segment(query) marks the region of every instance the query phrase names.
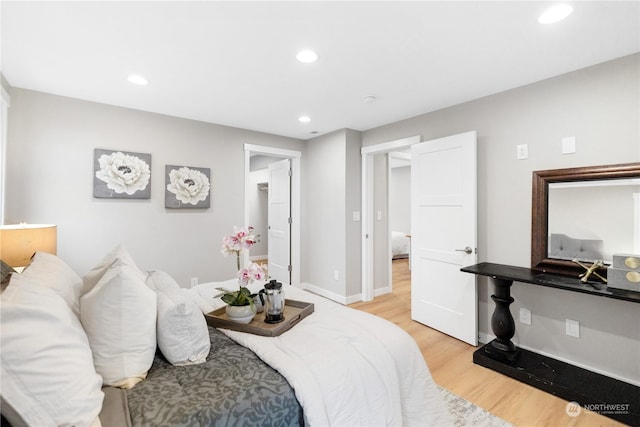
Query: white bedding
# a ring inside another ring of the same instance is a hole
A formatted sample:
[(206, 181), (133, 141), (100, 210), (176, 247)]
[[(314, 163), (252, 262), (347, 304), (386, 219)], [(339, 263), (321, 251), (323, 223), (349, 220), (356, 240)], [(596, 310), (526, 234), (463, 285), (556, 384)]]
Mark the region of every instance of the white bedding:
[[(378, 426), (440, 426), (453, 425), (442, 397), (431, 377), (417, 344), (407, 333), (392, 323), (373, 315), (345, 307), (327, 299), (290, 286), (285, 286), (286, 298), (315, 303), (315, 312), (280, 337), (267, 337), (227, 330), (221, 330), (238, 343), (254, 351), (261, 359), (280, 372), (291, 384), (304, 411), (306, 424), (312, 426)], [(216, 286), (234, 287), (234, 281), (227, 282), (201, 284), (190, 291), (205, 313), (225, 304), (212, 298), (217, 293)], [(262, 288), (262, 283), (253, 283), (253, 291)]]
[(408, 257), (410, 250), (410, 240), (408, 236), (407, 238), (407, 233), (398, 231), (392, 231), (392, 237), (391, 241), (392, 247), (392, 257), (395, 258)]

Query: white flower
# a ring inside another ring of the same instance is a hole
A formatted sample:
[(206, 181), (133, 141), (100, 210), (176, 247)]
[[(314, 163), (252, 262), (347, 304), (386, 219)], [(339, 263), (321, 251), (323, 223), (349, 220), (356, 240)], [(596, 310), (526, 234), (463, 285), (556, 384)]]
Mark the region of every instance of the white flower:
[(150, 180), (150, 169), (148, 164), (140, 158), (120, 152), (115, 152), (109, 155), (104, 154), (98, 159), (100, 170), (96, 172), (96, 177), (100, 180), (106, 183), (108, 188), (118, 193), (124, 193), (131, 195), (146, 188)]
[(210, 188), (210, 182), (206, 175), (199, 171), (194, 169), (190, 169), (186, 167), (182, 167), (178, 170), (174, 169), (169, 172), (170, 183), (166, 187), (168, 191), (176, 195), (178, 201), (195, 205), (199, 202), (204, 200), (208, 197)]

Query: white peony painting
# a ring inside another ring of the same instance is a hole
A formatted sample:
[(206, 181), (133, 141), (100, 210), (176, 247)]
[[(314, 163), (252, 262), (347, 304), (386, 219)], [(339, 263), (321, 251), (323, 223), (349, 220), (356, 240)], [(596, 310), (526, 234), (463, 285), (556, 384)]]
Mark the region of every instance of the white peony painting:
[(94, 197), (99, 198), (149, 199), (151, 194), (151, 154), (129, 152), (99, 149), (94, 149)]
[(166, 186), (165, 197), (165, 207), (178, 209), (191, 208), (210, 208), (210, 191), (211, 185), (209, 168), (203, 168), (179, 166), (166, 165), (165, 170), (165, 182)]

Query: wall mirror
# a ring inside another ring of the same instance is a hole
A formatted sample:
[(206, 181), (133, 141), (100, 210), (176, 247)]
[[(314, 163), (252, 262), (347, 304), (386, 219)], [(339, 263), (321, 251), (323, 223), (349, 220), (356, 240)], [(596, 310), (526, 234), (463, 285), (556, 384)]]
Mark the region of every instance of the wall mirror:
[(532, 238), (531, 265), (532, 269), (553, 273), (574, 276), (585, 270), (572, 261), (577, 260), (586, 264), (602, 259), (605, 265), (598, 273), (606, 275), (606, 265), (611, 263), (612, 253), (640, 253), (640, 163), (623, 164), (537, 171), (533, 172), (532, 203)]

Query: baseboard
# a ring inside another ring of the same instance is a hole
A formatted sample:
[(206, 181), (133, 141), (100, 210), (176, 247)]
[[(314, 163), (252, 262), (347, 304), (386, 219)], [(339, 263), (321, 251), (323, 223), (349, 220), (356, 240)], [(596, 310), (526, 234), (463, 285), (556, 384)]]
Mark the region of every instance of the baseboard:
[(249, 257), (250, 261), (263, 260), (268, 258), (268, 255), (264, 254), (266, 255), (252, 255)]
[(581, 363), (576, 362), (576, 361), (543, 351), (527, 346), (518, 343), (514, 343), (518, 347), (529, 351), (534, 352), (547, 357), (552, 358), (577, 367), (602, 375), (640, 387), (640, 381), (614, 374), (610, 372), (600, 369), (595, 368), (591, 366)]
[(490, 342), (497, 337), (494, 336), (494, 335), (478, 331), (478, 341), (483, 344), (486, 344)]
[[(575, 361), (567, 358), (561, 357), (557, 355), (524, 345), (520, 343), (514, 342), (517, 347), (566, 363), (587, 370), (621, 381), (637, 386), (640, 386), (640, 381), (614, 374), (613, 373), (584, 364)], [(496, 338), (495, 335), (482, 332), (478, 332), (478, 341), (483, 344), (487, 344)]]
[(349, 299), (343, 296), (311, 284), (307, 282), (302, 282), (299, 287), (315, 294), (329, 299), (344, 305), (349, 305)]
[[(357, 294), (346, 297), (327, 290), (311, 284), (307, 282), (300, 283), (300, 288), (321, 296), (325, 297), (329, 299), (344, 305), (348, 305), (354, 303), (362, 301), (362, 294)], [(391, 291), (390, 287), (383, 287), (385, 288), (374, 289), (374, 296), (377, 296), (385, 294), (392, 292)]]

